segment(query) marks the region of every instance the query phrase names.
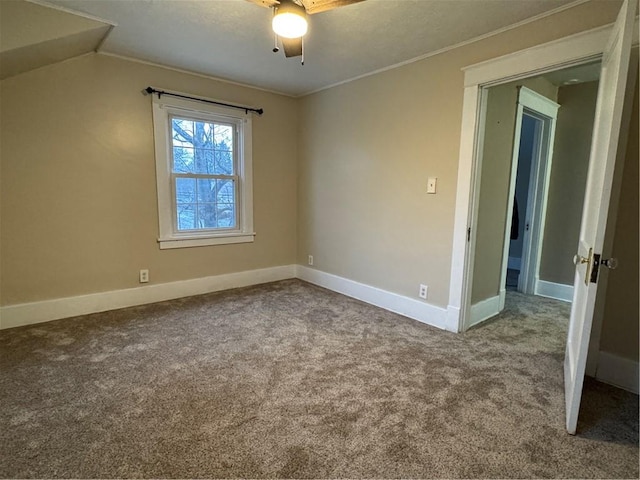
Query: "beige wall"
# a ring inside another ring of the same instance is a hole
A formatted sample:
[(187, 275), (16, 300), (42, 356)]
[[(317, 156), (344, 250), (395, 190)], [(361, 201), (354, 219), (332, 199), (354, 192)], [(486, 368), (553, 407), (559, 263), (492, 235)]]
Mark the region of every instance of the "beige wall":
[[(0, 302), (6, 305), (138, 286), (137, 271), (149, 267), (153, 284), (292, 263), (306, 264), (307, 254), (313, 254), (318, 269), (415, 298), (419, 283), (429, 284), (429, 303), (446, 306), (448, 298), (463, 86), (462, 67), (614, 21), (618, 2), (595, 2), (583, 4), (555, 15), (421, 61), (345, 84), (298, 100), (183, 73), (100, 55), (83, 57), (6, 79), (1, 84), (1, 263)], [(148, 84), (265, 108), (265, 115), (254, 120), (254, 187), (256, 243), (162, 251), (157, 246), (157, 221), (150, 100), (139, 93)], [(438, 176), (438, 195), (426, 195), (426, 178)], [(299, 140), (281, 134), (298, 130)]]
[[(429, 302), (443, 307), (448, 304), (452, 240), (461, 120), (463, 85), (462, 67), (614, 21), (619, 4), (615, 2), (591, 2), (490, 38), (398, 68), (320, 92), (302, 99), (301, 108), (298, 213), (298, 262), (306, 266), (308, 254), (314, 254), (314, 268), (411, 297), (417, 297), (419, 282), (429, 285)], [(438, 194), (426, 195), (426, 181), (429, 176), (438, 177)]]
[[(429, 285), (429, 302), (447, 304), (455, 185), (457, 144), (443, 135), (442, 124), (456, 124), (460, 119), (461, 97), (431, 96), (429, 90), (443, 88), (451, 79), (449, 69), (438, 76), (427, 75), (418, 63), (404, 68), (390, 71), (317, 94), (302, 100), (302, 118), (299, 196), (299, 263), (306, 264), (306, 255), (314, 254), (314, 268), (412, 297), (416, 296), (420, 282)], [(438, 194), (426, 195), (427, 176), (438, 177)]]
[(635, 96), (629, 129), (629, 135), (626, 151), (612, 252), (612, 256), (620, 261), (617, 269), (609, 272), (603, 268), (603, 274), (608, 276), (600, 350), (633, 360), (637, 362), (639, 355), (639, 331), (640, 317), (639, 293), (640, 289), (639, 276), (640, 265), (639, 256), (639, 181), (639, 157), (639, 114), (638, 81), (636, 76)]
[[(1, 142), (1, 303), (7, 305), (127, 288), (138, 286), (138, 269), (149, 268), (152, 284), (295, 263), (296, 257), (296, 207), (297, 143), (294, 135), (281, 135), (297, 129), (297, 104), (295, 99), (165, 69), (94, 54), (25, 73), (2, 81)], [(265, 115), (253, 119), (254, 211), (256, 238), (254, 243), (159, 251), (154, 151), (150, 97), (141, 95), (141, 90), (149, 85), (265, 108)]]
[(544, 78), (536, 77), (490, 88), (488, 92), (484, 142), (483, 148), (476, 242), (471, 301), (472, 304), (498, 295), (502, 287), (501, 280), (506, 223), (512, 212), (507, 210), (512, 164), (518, 93), (518, 86), (524, 86), (556, 102), (557, 88)]
[(539, 279), (562, 284), (573, 285), (575, 269), (572, 260), (578, 244), (580, 227), (588, 167), (598, 87), (598, 81), (576, 85), (560, 87), (558, 95), (558, 102), (561, 106), (558, 113), (547, 208), (539, 275)]

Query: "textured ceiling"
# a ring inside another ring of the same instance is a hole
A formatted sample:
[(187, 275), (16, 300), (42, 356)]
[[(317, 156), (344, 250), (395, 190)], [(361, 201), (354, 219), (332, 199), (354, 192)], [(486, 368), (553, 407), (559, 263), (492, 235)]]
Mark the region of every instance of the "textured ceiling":
[(273, 36), (270, 29), (271, 11), (243, 0), (46, 0), (47, 4), (55, 5), (96, 16), (117, 24), (101, 47), (101, 51), (163, 64), (292, 95), (301, 95), (457, 44), (565, 6), (580, 3), (573, 0), (369, 0), (335, 10), (310, 16), (310, 30), (305, 43), (305, 66), (300, 65), (299, 58), (286, 59), (282, 53), (272, 54)]

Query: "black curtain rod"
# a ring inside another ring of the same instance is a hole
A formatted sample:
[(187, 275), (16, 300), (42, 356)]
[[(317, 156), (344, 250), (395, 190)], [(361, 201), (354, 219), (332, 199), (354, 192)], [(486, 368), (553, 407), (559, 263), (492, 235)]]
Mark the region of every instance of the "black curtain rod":
[(250, 111), (262, 115), (265, 111), (261, 108), (255, 108), (247, 107), (219, 102), (201, 98), (178, 94), (155, 89), (152, 87), (148, 87), (143, 91), (150, 95), (154, 93), (158, 94), (158, 98), (164, 95), (191, 100), (233, 108), (243, 110), (247, 113)]

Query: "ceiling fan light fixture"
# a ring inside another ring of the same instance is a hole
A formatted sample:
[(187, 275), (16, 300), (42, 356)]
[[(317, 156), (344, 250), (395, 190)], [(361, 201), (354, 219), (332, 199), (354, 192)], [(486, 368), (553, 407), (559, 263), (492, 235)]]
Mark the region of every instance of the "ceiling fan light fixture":
[(276, 11), (272, 21), (272, 27), (274, 32), (280, 37), (293, 39), (302, 37), (307, 33), (308, 27), (306, 16), (306, 12), (304, 8), (290, 0), (281, 0), (280, 5), (276, 7)]

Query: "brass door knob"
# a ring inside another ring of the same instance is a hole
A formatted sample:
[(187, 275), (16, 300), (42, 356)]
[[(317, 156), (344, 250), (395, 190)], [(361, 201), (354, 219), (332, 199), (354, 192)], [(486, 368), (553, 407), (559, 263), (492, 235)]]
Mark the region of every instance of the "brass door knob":
[(588, 263), (590, 260), (590, 258), (581, 256), (582, 255), (576, 254), (573, 258), (573, 262), (576, 266), (581, 264)]

